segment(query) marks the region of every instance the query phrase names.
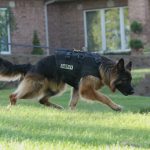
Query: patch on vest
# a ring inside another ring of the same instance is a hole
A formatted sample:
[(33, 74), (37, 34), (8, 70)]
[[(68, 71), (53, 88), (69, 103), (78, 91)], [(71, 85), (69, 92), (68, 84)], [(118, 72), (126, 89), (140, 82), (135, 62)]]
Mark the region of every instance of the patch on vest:
[(62, 65), (61, 63), (60, 68), (69, 70), (73, 70), (73, 65), (63, 64)]

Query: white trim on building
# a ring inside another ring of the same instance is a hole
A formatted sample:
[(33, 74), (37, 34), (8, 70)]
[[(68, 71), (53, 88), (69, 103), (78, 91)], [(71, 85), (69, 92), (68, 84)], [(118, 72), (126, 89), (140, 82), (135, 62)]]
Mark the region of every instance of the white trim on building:
[[(119, 8), (120, 26), (121, 45), (121, 49), (115, 49), (117, 50), (112, 52), (127, 52), (131, 50), (130, 49), (126, 49), (125, 40), (125, 32), (124, 28), (125, 30), (124, 21), (124, 8), (128, 8), (126, 7), (114, 7), (112, 8), (108, 8), (98, 9), (86, 10), (82, 13), (84, 13), (83, 17), (84, 15), (84, 29), (85, 45), (86, 49), (88, 49), (88, 43), (87, 30), (86, 15), (87, 12), (98, 11), (100, 12), (101, 19), (100, 23), (101, 21), (100, 29), (101, 27), (101, 35), (100, 35), (102, 39), (102, 43), (101, 48), (100, 53), (105, 53), (107, 47), (106, 38), (105, 20), (105, 10)], [(111, 52), (113, 51), (109, 51)]]

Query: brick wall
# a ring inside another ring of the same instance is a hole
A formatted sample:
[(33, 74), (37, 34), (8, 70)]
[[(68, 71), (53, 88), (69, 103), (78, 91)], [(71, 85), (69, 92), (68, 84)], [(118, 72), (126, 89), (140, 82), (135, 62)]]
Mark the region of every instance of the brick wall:
[[(131, 21), (136, 20), (142, 23), (143, 27), (143, 31), (142, 34), (138, 35), (139, 37), (137, 38), (141, 38), (145, 44), (148, 44), (150, 41), (150, 26), (149, 28), (150, 24), (149, 26), (150, 16), (150, 1), (148, 0), (128, 0), (129, 12), (130, 21), (133, 22)], [(131, 35), (134, 37), (135, 37), (135, 35)]]
[[(72, 48), (80, 49), (85, 46), (84, 41), (84, 20), (83, 11), (86, 10), (92, 9), (107, 8), (107, 1), (105, 0), (95, 0), (93, 3), (93, 0), (85, 0), (85, 1), (65, 2), (61, 3), (57, 3), (51, 4), (48, 6), (49, 34), (49, 40), (51, 53), (53, 53), (53, 51), (54, 49), (59, 47)], [(114, 2), (115, 6), (127, 6), (127, 0), (115, 0)]]
[[(31, 45), (32, 43), (33, 31), (37, 29), (38, 33), (41, 43), (41, 45), (46, 45), (45, 33), (45, 29), (44, 10), (44, 1), (42, 0), (0, 0), (0, 7), (7, 7), (9, 6), (9, 2), (11, 1), (15, 2), (15, 6), (16, 7), (12, 8), (12, 12), (14, 13), (16, 25), (16, 30), (12, 33), (11, 34), (11, 42), (13, 43), (22, 44), (26, 44)], [(12, 54), (30, 54), (32, 50), (32, 48), (12, 47)]]

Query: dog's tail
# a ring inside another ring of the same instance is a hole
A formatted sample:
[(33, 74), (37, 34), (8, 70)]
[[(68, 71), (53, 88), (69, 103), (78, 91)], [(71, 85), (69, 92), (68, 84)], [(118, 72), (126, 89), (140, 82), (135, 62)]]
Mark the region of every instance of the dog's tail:
[(30, 70), (33, 65), (29, 64), (25, 64), (17, 65), (10, 62), (1, 58), (0, 59), (0, 81), (14, 81), (19, 80), (26, 74), (28, 70)]

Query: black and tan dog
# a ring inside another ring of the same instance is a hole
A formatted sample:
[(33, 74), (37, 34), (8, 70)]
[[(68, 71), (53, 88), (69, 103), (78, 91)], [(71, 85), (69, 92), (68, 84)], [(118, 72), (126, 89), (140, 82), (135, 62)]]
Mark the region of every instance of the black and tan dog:
[(116, 63), (111, 60), (107, 58), (94, 53), (77, 51), (65, 50), (59, 50), (56, 54), (46, 57), (37, 62), (35, 65), (27, 64), (18, 65), (14, 64), (0, 58), (0, 81), (9, 81), (22, 79), (16, 91), (10, 95), (10, 104), (15, 106), (17, 99), (30, 99), (35, 98), (43, 105), (60, 109), (62, 108), (61, 106), (54, 104), (48, 101), (49, 98), (59, 93), (65, 89), (65, 84), (70, 84), (73, 88), (71, 99), (69, 105), (71, 109), (75, 108), (79, 99), (80, 95), (84, 98), (89, 100), (96, 101), (100, 102), (107, 105), (114, 110), (119, 111), (121, 110), (121, 107), (113, 102), (109, 98), (98, 91), (104, 85), (108, 86), (113, 93), (117, 89), (125, 95), (129, 95), (133, 94), (133, 89), (131, 85), (131, 79), (132, 81), (131, 72), (132, 63), (130, 61), (125, 67), (123, 58)]

